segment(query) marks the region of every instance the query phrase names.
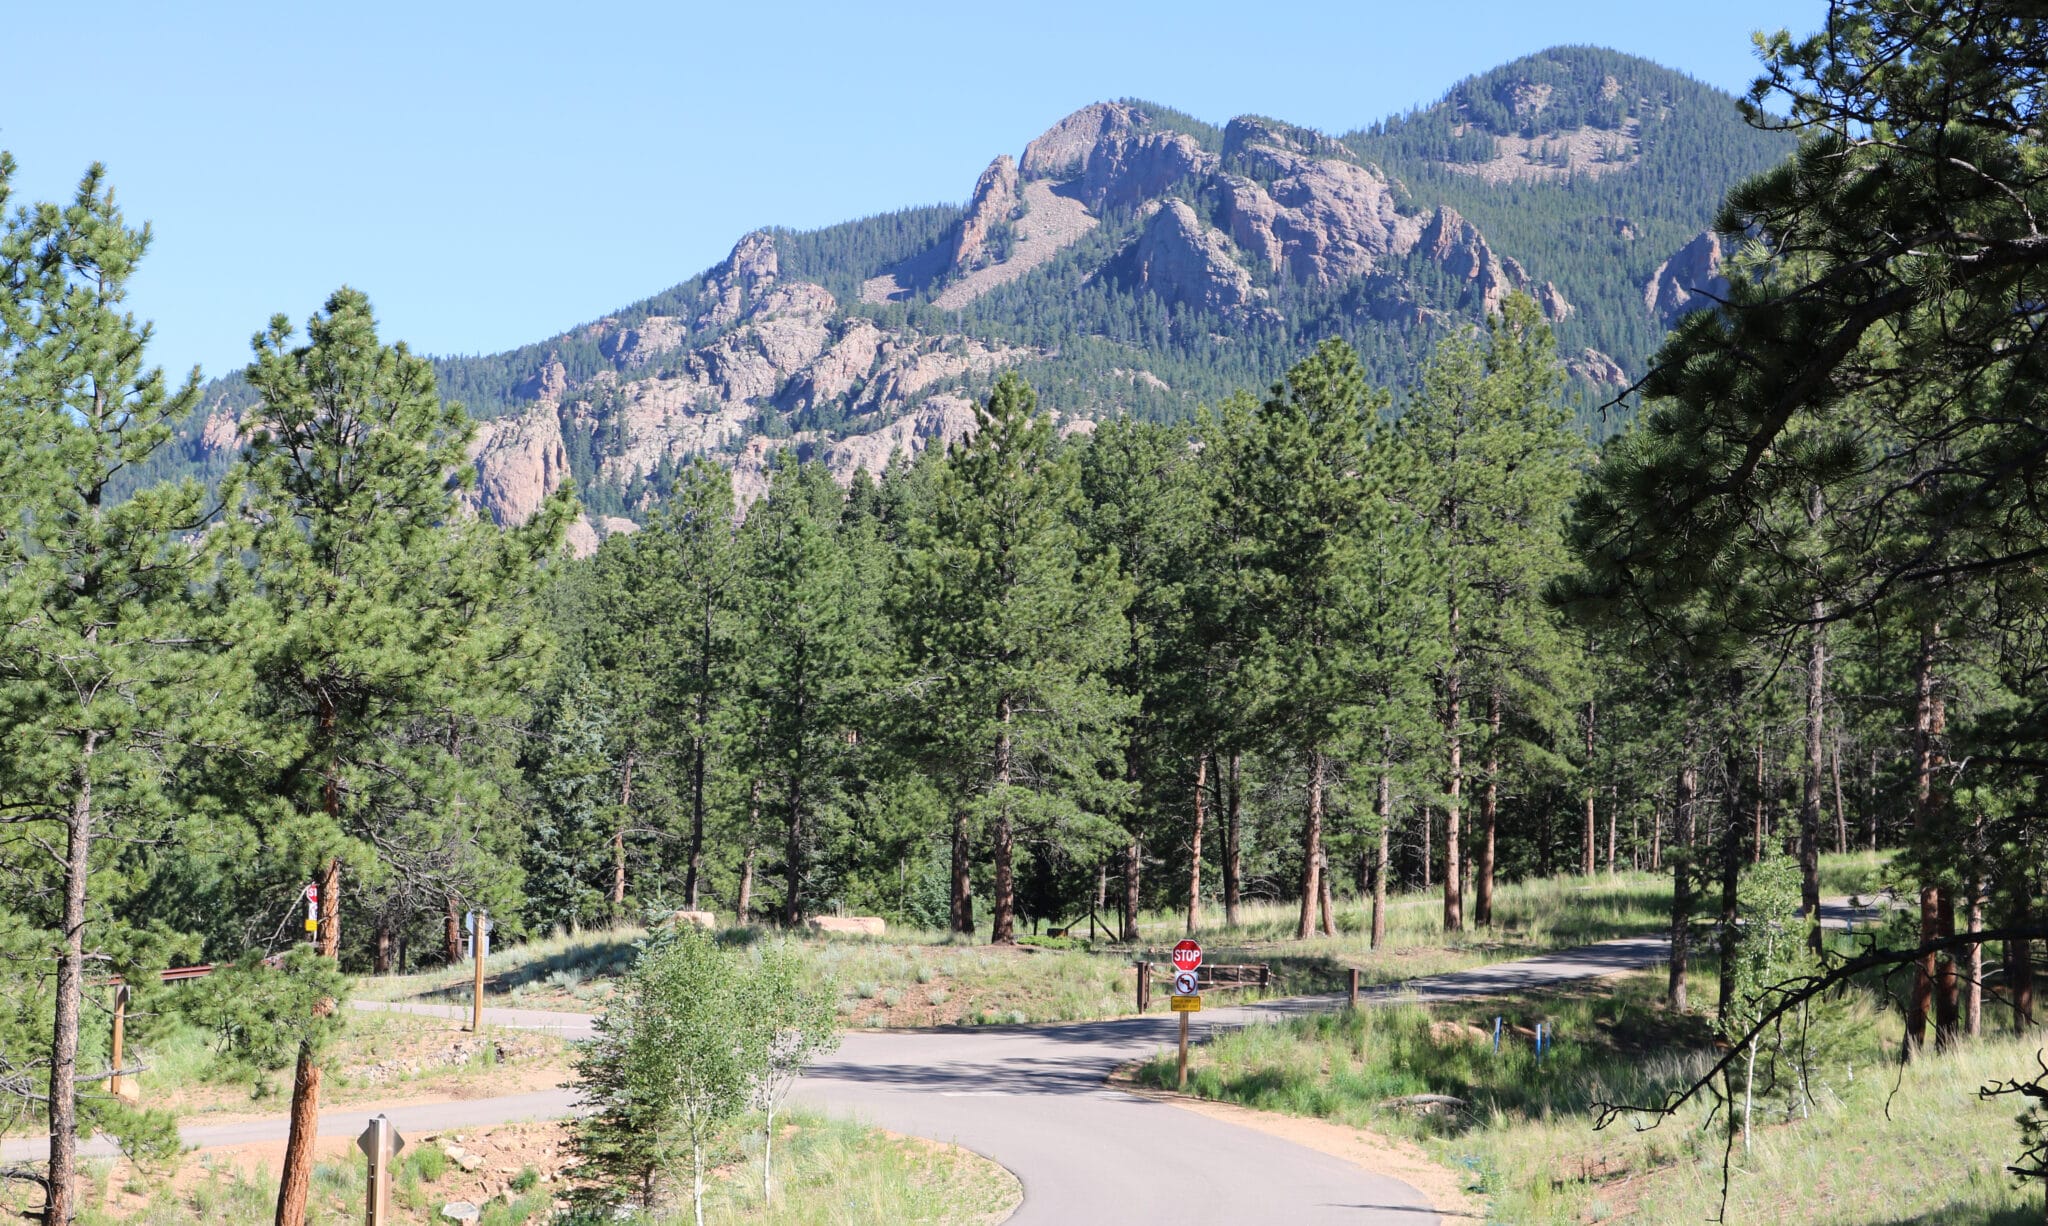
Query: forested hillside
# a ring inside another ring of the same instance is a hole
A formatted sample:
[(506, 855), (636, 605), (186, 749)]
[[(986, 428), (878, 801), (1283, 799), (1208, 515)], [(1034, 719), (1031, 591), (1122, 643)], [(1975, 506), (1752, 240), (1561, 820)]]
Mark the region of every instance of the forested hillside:
[[(1594, 47), (1546, 50), (1458, 84), (1436, 105), (1337, 137), (1254, 116), (1217, 126), (1148, 101), (1100, 103), (1067, 116), (1016, 157), (997, 157), (964, 205), (915, 207), (809, 232), (763, 231), (743, 238), (728, 262), (588, 324), (502, 354), (434, 359), (439, 385), (489, 425), (477, 445), (481, 505), (503, 522), (521, 521), (563, 479), (574, 477), (588, 513), (572, 533), (581, 551), (647, 517), (691, 458), (708, 454), (733, 471), (742, 500), (760, 495), (769, 455), (787, 446), (824, 461), (840, 481), (967, 429), (967, 407), (1005, 367), (1025, 373), (1063, 423), (1118, 417), (1180, 422), (1237, 388), (1267, 386), (1304, 350), (1333, 335), (1347, 340), (1372, 376), (1405, 401), (1424, 355), (1439, 338), (1476, 323), (1514, 289), (1535, 297), (1561, 342), (1577, 418), (1597, 438), (1617, 427), (1620, 415), (1596, 411), (1637, 375), (1679, 309), (1653, 293), (1663, 266), (1708, 228), (1722, 192), (1785, 155), (1789, 139), (1744, 124), (1729, 96), (1646, 61)], [(124, 478), (124, 489), (176, 471), (218, 478), (254, 396), (232, 375), (212, 385), (172, 448)], [(1718, 247), (1710, 258), (1676, 261), (1663, 279), (1685, 294), (1717, 283)]]

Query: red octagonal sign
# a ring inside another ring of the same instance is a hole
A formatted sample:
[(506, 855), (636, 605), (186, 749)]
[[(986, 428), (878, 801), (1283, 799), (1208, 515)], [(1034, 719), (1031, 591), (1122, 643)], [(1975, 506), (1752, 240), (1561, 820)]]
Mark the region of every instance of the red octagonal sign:
[(1197, 970), (1202, 963), (1203, 955), (1201, 945), (1192, 939), (1186, 939), (1177, 943), (1172, 952), (1173, 963), (1178, 970), (1187, 971)]

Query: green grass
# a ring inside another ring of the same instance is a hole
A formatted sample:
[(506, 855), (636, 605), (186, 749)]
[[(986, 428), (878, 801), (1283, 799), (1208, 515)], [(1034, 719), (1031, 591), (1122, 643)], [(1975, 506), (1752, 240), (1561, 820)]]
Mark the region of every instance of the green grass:
[[(1248, 902), (1235, 926), (1225, 926), (1220, 906), (1207, 907), (1201, 937), (1209, 964), (1265, 963), (1273, 969), (1271, 996), (1341, 990), (1355, 967), (1366, 986), (1475, 967), (1482, 964), (1669, 928), (1670, 874), (1622, 872), (1505, 883), (1496, 891), (1493, 926), (1447, 934), (1442, 929), (1440, 891), (1414, 892), (1390, 898), (1385, 943), (1370, 950), (1367, 900), (1339, 899), (1336, 936), (1294, 941), (1298, 905)], [(1019, 949), (1001, 949), (941, 932), (896, 929), (883, 937), (806, 934), (799, 941), (819, 971), (840, 984), (842, 1024), (849, 1027), (1035, 1023), (1094, 1019), (1129, 1014), (1135, 1007), (1133, 960), (1165, 964), (1168, 948), (1185, 932), (1184, 914), (1159, 912), (1142, 916), (1139, 943), (1025, 935)], [(590, 1012), (601, 1011), (644, 930), (625, 928), (543, 940), (495, 952), (487, 962), (487, 1004)], [(471, 979), (466, 969), (362, 980), (358, 993), (366, 998), (467, 1001)], [(1885, 869), (1881, 855), (1823, 857), (1824, 894), (1874, 893)], [(764, 937), (757, 928), (727, 928), (720, 939), (736, 946)], [(1252, 993), (1233, 992), (1231, 1001), (1257, 999)], [(1155, 992), (1154, 1009), (1164, 1009), (1164, 992)]]
[[(916, 1225), (993, 1223), (1007, 1217), (1022, 1197), (1017, 1179), (997, 1164), (963, 1150), (895, 1137), (853, 1123), (798, 1116), (776, 1145), (774, 1202), (762, 1200), (759, 1130), (742, 1133), (728, 1159), (707, 1181), (706, 1220), (735, 1226), (758, 1223), (816, 1226), (885, 1222)], [(275, 1180), (266, 1170), (243, 1175), (227, 1168), (209, 1168), (183, 1192), (158, 1192), (146, 1205), (121, 1214), (88, 1206), (78, 1217), (79, 1226), (261, 1226), (272, 1221)], [(315, 1165), (309, 1220), (326, 1223), (361, 1221), (365, 1186), (363, 1163), (335, 1160)], [(449, 1195), (423, 1163), (403, 1162), (394, 1194), (394, 1217), (409, 1226), (435, 1222)], [(526, 1226), (551, 1221), (553, 1194), (529, 1172), (513, 1181), (514, 1197), (487, 1204), (480, 1226)], [(682, 1202), (653, 1215), (623, 1216), (618, 1221), (664, 1226), (691, 1221), (686, 1192)]]
[[(1593, 1105), (1597, 1101), (1650, 1102), (1699, 1075), (1717, 1056), (1703, 1016), (1674, 1016), (1661, 1004), (1662, 975), (1646, 973), (1562, 992), (1438, 1006), (1407, 1005), (1301, 1018), (1229, 1033), (1195, 1050), (1188, 1089), (1199, 1096), (1415, 1137), (1488, 1201), (1491, 1220), (1525, 1226), (1601, 1221), (1658, 1223), (1706, 1220), (1718, 1212), (1725, 1120), (1698, 1104), (1648, 1130), (1631, 1117), (1595, 1133)], [(2042, 1190), (2016, 1190), (2002, 1169), (2019, 1147), (2010, 1101), (1980, 1102), (1979, 1085), (2031, 1069), (2041, 1041), (1991, 1035), (1957, 1053), (1897, 1068), (1897, 1019), (1857, 996), (1816, 1071), (1810, 1101), (1788, 1091), (1761, 1094), (1747, 1152), (1736, 1144), (1727, 1219), (1730, 1224), (1792, 1222), (1832, 1226), (1905, 1226), (1909, 1223), (2039, 1223)], [(1528, 1038), (1509, 1032), (1497, 1057), (1490, 1038), (1495, 1015), (1510, 1027), (1554, 1026), (1556, 1043), (1538, 1064)], [(1427, 1110), (1387, 1105), (1391, 1099), (1439, 1093), (1464, 1100), (1463, 1108)], [(1175, 1063), (1162, 1056), (1138, 1069), (1142, 1083), (1172, 1086)], [(1712, 1002), (1718, 985), (1711, 972), (1693, 970), (1693, 1000)]]

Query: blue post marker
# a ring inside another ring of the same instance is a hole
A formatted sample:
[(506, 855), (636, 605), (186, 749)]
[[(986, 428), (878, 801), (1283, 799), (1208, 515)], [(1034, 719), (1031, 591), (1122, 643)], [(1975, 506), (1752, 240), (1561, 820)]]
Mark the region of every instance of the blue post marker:
[(1536, 1024), (1535, 1035), (1535, 1053), (1537, 1061), (1540, 1065), (1544, 1052), (1544, 1044), (1546, 1025), (1540, 1022)]
[(1493, 1047), (1496, 1057), (1499, 1053), (1502, 1027), (1502, 1018), (1497, 1015), (1493, 1031)]

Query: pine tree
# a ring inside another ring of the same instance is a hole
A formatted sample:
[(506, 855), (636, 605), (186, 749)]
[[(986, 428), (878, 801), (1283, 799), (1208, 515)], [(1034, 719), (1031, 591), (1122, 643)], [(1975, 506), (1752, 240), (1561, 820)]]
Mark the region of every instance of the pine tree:
[(795, 926), (806, 911), (807, 870), (822, 816), (840, 804), (857, 755), (857, 738), (849, 738), (875, 659), (867, 634), (873, 623), (861, 613), (871, 599), (840, 536), (841, 493), (821, 464), (786, 464), (775, 471), (767, 496), (751, 508), (741, 533), (735, 672), (745, 705), (739, 721), (751, 731), (746, 773), (761, 784), (765, 800), (782, 814), (784, 838), (782, 923)]
[[(37, 962), (55, 955), (55, 984), (12, 984), (36, 1009), (35, 1039), (47, 1044), (46, 1102), (50, 1141), (44, 1219), (68, 1223), (76, 1210), (78, 1136), (105, 1128), (145, 1154), (175, 1150), (169, 1116), (132, 1111), (112, 1098), (79, 1091), (105, 1074), (81, 1068), (81, 1020), (88, 950), (146, 984), (177, 945), (123, 913), (140, 883), (114, 866), (128, 840), (173, 838), (179, 807), (176, 776), (196, 741), (224, 745), (236, 735), (231, 719), (208, 709), (216, 696), (232, 711), (243, 674), (218, 646), (228, 629), (212, 594), (218, 569), (238, 542), (212, 522), (215, 509), (196, 480), (157, 485), (120, 501), (109, 493), (126, 469), (149, 463), (197, 401), (197, 371), (175, 391), (143, 360), (151, 329), (122, 310), (129, 280), (150, 243), (149, 230), (129, 228), (98, 165), (93, 166), (68, 206), (40, 204), (9, 218), (0, 239), (0, 573), (7, 615), (0, 627), (0, 824), (14, 829), (10, 842), (50, 848), (49, 855), (0, 853), (0, 927), (9, 916), (34, 929)], [(13, 162), (0, 157), (0, 204), (6, 197)]]
[(1244, 709), (1268, 748), (1295, 756), (1308, 779), (1302, 838), (1300, 940), (1310, 935), (1319, 901), (1324, 933), (1336, 933), (1323, 872), (1326, 800), (1335, 781), (1337, 750), (1356, 736), (1359, 716), (1360, 642), (1368, 612), (1375, 539), (1391, 526), (1392, 514), (1368, 451), (1372, 426), (1389, 398), (1367, 384), (1357, 355), (1342, 341), (1330, 340), (1289, 371), (1286, 386), (1276, 387), (1251, 424), (1256, 442), (1244, 452), (1245, 467), (1225, 487), (1225, 515), (1247, 527), (1233, 563), (1234, 612), (1245, 649)]
[[(342, 288), (308, 324), (309, 344), (293, 348), (290, 322), (280, 315), (258, 338), (247, 378), (263, 399), (249, 442), (255, 577), (278, 629), (253, 652), (262, 695), (258, 714), (275, 733), (282, 770), (267, 790), (280, 802), (269, 834), (320, 880), (320, 911), (316, 947), (325, 957), (339, 956), (343, 860), (367, 864), (395, 853), (401, 815), (418, 806), (419, 756), (398, 735), (414, 718), (440, 711), (467, 684), (491, 684), (477, 669), (507, 646), (495, 597), (519, 588), (536, 563), (554, 551), (574, 502), (565, 487), (516, 537), (495, 568), (479, 568), (462, 540), (455, 491), (468, 475), (465, 450), (473, 428), (461, 406), (440, 400), (430, 362), (378, 341), (369, 302), (360, 292)], [(321, 1076), (311, 1044), (301, 1046), (277, 1214), (278, 1226), (300, 1226), (304, 1219)]]
[(1572, 645), (1542, 598), (1546, 585), (1569, 566), (1561, 525), (1582, 447), (1559, 400), (1561, 375), (1548, 329), (1533, 301), (1517, 293), (1506, 300), (1483, 340), (1452, 335), (1439, 343), (1425, 369), (1420, 389), (1400, 421), (1399, 445), (1414, 453), (1405, 470), (1420, 482), (1397, 493), (1401, 502), (1424, 526), (1423, 542), (1440, 606), (1434, 620), (1444, 646), (1439, 669), (1445, 780), (1444, 924), (1447, 930), (1463, 929), (1462, 822), (1468, 801), (1468, 704), (1485, 699), (1475, 920), (1490, 924), (1504, 708), (1539, 729), (1557, 724), (1561, 697), (1583, 685)]
[(1021, 826), (1041, 838), (1100, 841), (1112, 828), (1106, 815), (1120, 804), (1125, 788), (1105, 782), (1131, 705), (1106, 679), (1127, 649), (1121, 614), (1131, 596), (1112, 559), (1086, 560), (1075, 518), (1078, 489), (1074, 462), (1055, 453), (1051, 422), (1022, 378), (1006, 371), (977, 413), (975, 433), (949, 452), (911, 537), (896, 603), (922, 734), (951, 767), (959, 814), (985, 821), (991, 835), (994, 882), (991, 941), (1005, 945), (1015, 940), (1014, 842)]

